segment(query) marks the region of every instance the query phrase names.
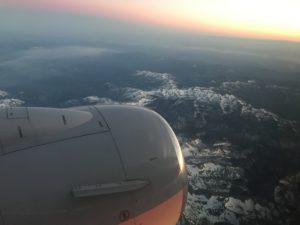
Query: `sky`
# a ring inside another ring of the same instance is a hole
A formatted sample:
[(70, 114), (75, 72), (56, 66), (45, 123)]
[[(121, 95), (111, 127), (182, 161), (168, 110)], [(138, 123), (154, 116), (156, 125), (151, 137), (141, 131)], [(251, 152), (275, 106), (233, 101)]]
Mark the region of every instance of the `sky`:
[(287, 40), (300, 42), (300, 1), (298, 0), (126, 0), (68, 0), (0, 0), (0, 8), (11, 7), (25, 9), (32, 9), (38, 11), (46, 10), (73, 13), (80, 15), (97, 16), (118, 19), (124, 21), (133, 21), (141, 23), (187, 31), (214, 35), (283, 40)]

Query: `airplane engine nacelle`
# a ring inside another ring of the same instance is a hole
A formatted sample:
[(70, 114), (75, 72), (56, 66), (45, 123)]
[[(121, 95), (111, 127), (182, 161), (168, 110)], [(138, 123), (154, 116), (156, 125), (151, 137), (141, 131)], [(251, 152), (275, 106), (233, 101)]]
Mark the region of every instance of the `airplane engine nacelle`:
[(187, 189), (187, 182), (184, 161), (176, 136), (165, 120), (158, 114), (150, 110), (139, 107), (114, 105), (112, 106), (90, 106), (66, 109), (17, 107), (0, 109), (0, 225), (121, 225), (175, 225), (185, 204)]

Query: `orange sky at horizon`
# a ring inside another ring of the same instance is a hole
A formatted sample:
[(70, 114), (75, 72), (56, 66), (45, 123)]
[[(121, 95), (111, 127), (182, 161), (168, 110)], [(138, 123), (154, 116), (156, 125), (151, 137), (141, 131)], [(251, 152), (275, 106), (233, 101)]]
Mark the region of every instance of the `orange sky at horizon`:
[(0, 0), (0, 6), (13, 6), (40, 9), (60, 10), (95, 16), (101, 16), (164, 26), (195, 32), (199, 32), (207, 34), (229, 36), (295, 41), (300, 42), (300, 13), (298, 12), (300, 8), (300, 1), (294, 0), (246, 0), (242, 1), (238, 0), (164, 0), (132, 0), (128, 1), (122, 0), (112, 0), (108, 1), (102, 0), (91, 0), (87, 1), (77, 0)]

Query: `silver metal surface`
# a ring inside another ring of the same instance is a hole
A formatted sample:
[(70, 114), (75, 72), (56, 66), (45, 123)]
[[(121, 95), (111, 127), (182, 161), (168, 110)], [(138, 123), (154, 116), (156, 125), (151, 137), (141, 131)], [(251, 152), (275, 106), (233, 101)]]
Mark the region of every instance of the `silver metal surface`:
[[(175, 135), (165, 120), (155, 112), (141, 107), (121, 106), (88, 106), (68, 109), (38, 108), (14, 108), (0, 109), (0, 209), (5, 225), (97, 225), (101, 224), (110, 225), (122, 224), (131, 225), (137, 225), (134, 219), (147, 225), (157, 225), (162, 222), (166, 225), (174, 225), (185, 202), (186, 186), (186, 173), (180, 148)], [(165, 214), (167, 204), (180, 204), (173, 209), (174, 213), (170, 215)], [(168, 216), (160, 221), (146, 223), (147, 218), (164, 218), (164, 214)]]
[(4, 225), (4, 221), (2, 216), (2, 212), (0, 210), (0, 225)]

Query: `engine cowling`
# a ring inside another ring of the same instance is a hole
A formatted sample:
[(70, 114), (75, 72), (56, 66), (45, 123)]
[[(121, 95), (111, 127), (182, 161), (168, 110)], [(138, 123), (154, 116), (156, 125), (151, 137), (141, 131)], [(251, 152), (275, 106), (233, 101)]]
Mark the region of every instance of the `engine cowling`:
[(141, 225), (175, 225), (185, 204), (187, 188), (186, 174), (183, 157), (176, 136), (166, 121), (158, 114), (150, 110), (139, 107), (115, 105), (111, 106), (90, 106), (66, 109), (40, 108), (33, 108), (27, 107), (0, 109), (0, 137), (1, 145), (0, 168), (0, 212), (6, 225), (44, 224), (49, 225), (65, 224), (92, 225), (100, 224), (111, 225), (116, 224)]

